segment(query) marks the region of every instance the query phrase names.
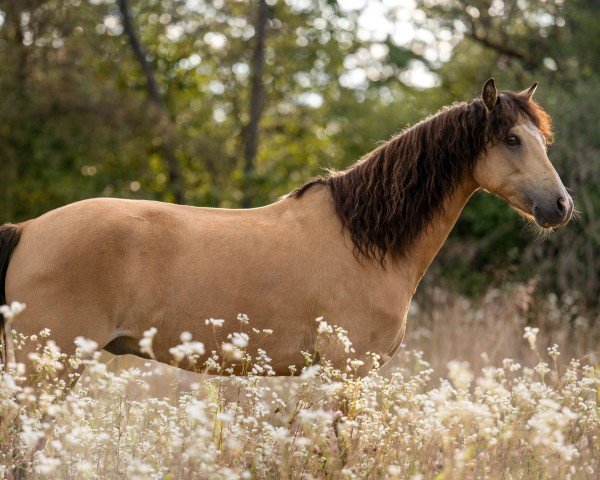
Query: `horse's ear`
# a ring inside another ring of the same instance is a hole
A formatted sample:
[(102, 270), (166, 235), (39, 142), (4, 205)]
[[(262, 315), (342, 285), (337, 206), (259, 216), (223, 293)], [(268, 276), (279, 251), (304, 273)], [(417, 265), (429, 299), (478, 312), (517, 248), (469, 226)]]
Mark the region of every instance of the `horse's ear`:
[(494, 80), (495, 79), (491, 78), (484, 83), (482, 90), (482, 99), (486, 108), (488, 112), (493, 109), (497, 101), (497, 92)]
[(524, 98), (529, 101), (533, 96), (537, 88), (539, 82), (535, 82), (531, 87), (522, 91), (518, 94), (519, 96)]

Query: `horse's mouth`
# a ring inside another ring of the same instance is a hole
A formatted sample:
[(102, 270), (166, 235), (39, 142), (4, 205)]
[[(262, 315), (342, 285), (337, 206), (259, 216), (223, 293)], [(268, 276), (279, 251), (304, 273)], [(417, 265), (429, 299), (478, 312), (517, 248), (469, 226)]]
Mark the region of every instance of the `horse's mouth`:
[(565, 226), (570, 221), (574, 207), (571, 201), (568, 208), (562, 212), (560, 212), (552, 218), (552, 215), (549, 219), (542, 209), (536, 206), (533, 207), (533, 216), (537, 225), (545, 229), (557, 230)]
[(554, 225), (546, 219), (541, 209), (537, 207), (533, 207), (533, 217), (536, 224), (540, 227), (546, 229), (551, 229), (555, 227), (555, 225)]
[(542, 226), (542, 228), (546, 228), (544, 227), (538, 223), (533, 213), (523, 209), (515, 205), (511, 205), (514, 210), (522, 217), (529, 222), (537, 224), (538, 226)]
[(548, 223), (545, 219), (541, 218), (538, 219), (538, 216), (532, 211), (528, 211), (514, 205), (511, 207), (522, 217), (528, 222), (535, 225), (539, 228), (547, 232), (551, 232), (561, 227), (565, 225), (554, 226)]

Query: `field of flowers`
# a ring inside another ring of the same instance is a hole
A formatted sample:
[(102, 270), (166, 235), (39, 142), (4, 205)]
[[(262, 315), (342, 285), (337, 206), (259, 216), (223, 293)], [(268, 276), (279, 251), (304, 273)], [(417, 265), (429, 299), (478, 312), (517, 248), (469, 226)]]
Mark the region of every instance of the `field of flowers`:
[[(225, 321), (239, 322), (241, 332), (209, 359), (209, 372), (216, 373), (230, 357), (247, 363), (247, 375), (231, 378), (182, 371), (150, 361), (120, 357), (115, 359), (96, 351), (94, 342), (78, 339), (78, 355), (67, 359), (51, 344), (46, 330), (34, 339), (13, 338), (13, 348), (31, 340), (41, 344), (35, 359), (38, 382), (28, 387), (22, 367), (10, 364), (0, 379), (0, 477), (5, 478), (260, 479), (402, 479), (549, 478), (596, 479), (600, 470), (600, 380), (597, 321), (578, 312), (576, 298), (547, 298), (537, 303), (531, 298), (530, 285), (518, 285), (507, 291), (492, 291), (476, 305), (465, 299), (434, 290), (427, 307), (412, 307), (406, 342), (391, 363), (360, 378), (353, 374), (359, 363), (351, 358), (343, 371), (334, 369), (324, 360), (318, 365), (308, 366), (295, 378), (270, 378), (268, 351), (252, 358), (244, 351), (252, 331), (245, 316)], [(56, 369), (75, 371), (82, 363), (86, 369), (73, 390), (53, 380)], [(190, 360), (203, 348), (183, 333), (181, 346), (172, 352), (179, 361)], [(318, 319), (324, 340), (348, 342), (343, 331)], [(145, 350), (151, 352), (153, 330), (141, 341)], [(10, 317), (19, 307), (2, 311)]]

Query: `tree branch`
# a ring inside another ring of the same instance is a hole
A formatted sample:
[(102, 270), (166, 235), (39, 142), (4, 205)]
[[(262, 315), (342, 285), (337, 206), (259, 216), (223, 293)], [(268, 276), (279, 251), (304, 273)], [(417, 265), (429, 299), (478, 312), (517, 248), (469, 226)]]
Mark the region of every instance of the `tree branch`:
[(176, 134), (175, 128), (171, 120), (169, 111), (158, 87), (152, 64), (148, 59), (137, 34), (127, 0), (117, 0), (122, 19), (124, 30), (134, 54), (140, 66), (146, 80), (146, 87), (149, 100), (157, 109), (161, 122), (166, 127), (162, 129), (161, 148), (162, 153), (168, 173), (168, 186), (175, 198), (175, 202), (180, 204), (185, 203), (185, 194), (182, 170), (176, 155), (174, 146)]
[[(475, 20), (467, 11), (469, 3), (465, 0), (460, 1), (460, 10), (464, 15), (470, 27), (470, 30), (467, 34), (469, 37), (478, 43), (499, 53), (522, 61), (526, 64), (530, 64), (531, 60), (531, 56), (519, 49), (509, 46), (508, 44), (501, 41), (494, 41), (487, 35), (482, 33)], [(490, 17), (484, 16), (480, 18), (484, 32), (487, 28), (486, 23), (489, 23)], [(503, 37), (507, 38), (506, 30), (501, 32)], [(512, 11), (514, 14), (514, 7)]]
[(495, 42), (488, 38), (487, 36), (479, 34), (474, 26), (473, 26), (469, 35), (472, 39), (485, 46), (494, 50), (499, 53), (513, 57), (526, 62), (529, 62), (529, 56), (524, 52), (520, 50), (498, 42)]

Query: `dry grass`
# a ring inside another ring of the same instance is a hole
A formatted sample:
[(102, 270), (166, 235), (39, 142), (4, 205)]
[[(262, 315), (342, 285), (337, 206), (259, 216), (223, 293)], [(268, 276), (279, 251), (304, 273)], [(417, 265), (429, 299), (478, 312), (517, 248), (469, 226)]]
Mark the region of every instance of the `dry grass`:
[[(82, 341), (79, 358), (66, 359), (47, 346), (37, 361), (39, 381), (34, 389), (26, 387), (22, 372), (15, 367), (0, 380), (0, 476), (11, 476), (18, 468), (30, 478), (258, 478), (262, 479), (439, 478), (596, 478), (600, 465), (600, 381), (597, 321), (578, 312), (576, 297), (552, 298), (534, 302), (531, 295), (532, 285), (516, 285), (503, 291), (490, 291), (480, 304), (436, 290), (420, 308), (413, 307), (406, 342), (391, 364), (360, 379), (354, 376), (351, 362), (345, 372), (336, 370), (324, 363), (307, 369), (296, 379), (266, 378), (251, 374), (243, 377), (227, 378), (187, 373), (151, 362), (118, 358), (107, 367), (100, 355), (90, 353), (93, 346)], [(54, 368), (75, 368), (80, 361), (88, 365), (75, 390), (67, 391), (51, 379)], [(224, 355), (243, 355), (244, 340), (220, 353)], [(268, 372), (267, 354), (251, 362)], [(335, 341), (327, 325), (322, 323), (323, 337)], [(188, 353), (196, 349), (184, 338)], [(212, 369), (220, 368), (220, 359), (215, 359)]]

